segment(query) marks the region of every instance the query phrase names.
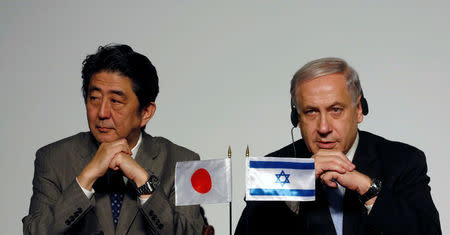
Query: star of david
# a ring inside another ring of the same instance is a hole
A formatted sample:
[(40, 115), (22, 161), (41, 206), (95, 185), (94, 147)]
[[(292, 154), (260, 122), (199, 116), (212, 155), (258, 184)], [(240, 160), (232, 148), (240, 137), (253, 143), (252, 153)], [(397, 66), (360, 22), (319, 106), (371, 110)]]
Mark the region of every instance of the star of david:
[[(290, 175), (291, 174), (284, 174), (286, 173), (282, 170), (280, 174), (275, 174), (277, 178), (276, 182), (274, 183), (280, 183), (283, 188), (284, 184), (289, 183), (290, 183), (289, 179), (288, 179)], [(284, 177), (284, 181), (281, 181), (280, 179), (283, 175)]]

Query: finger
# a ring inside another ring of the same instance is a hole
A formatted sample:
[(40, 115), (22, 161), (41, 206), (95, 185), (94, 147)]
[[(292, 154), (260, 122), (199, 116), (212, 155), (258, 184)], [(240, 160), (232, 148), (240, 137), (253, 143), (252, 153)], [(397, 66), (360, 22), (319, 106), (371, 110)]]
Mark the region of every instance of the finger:
[(346, 155), (341, 152), (333, 150), (330, 150), (322, 149), (318, 151), (316, 155), (320, 158), (325, 158), (329, 159), (331, 156), (331, 159), (338, 161), (343, 164), (344, 164), (345, 168), (351, 171), (352, 170), (354, 170), (355, 166), (347, 157)]
[(316, 169), (316, 173), (321, 174), (324, 172), (329, 171), (336, 171), (343, 174), (344, 173), (348, 171), (350, 171), (351, 168), (346, 167), (346, 165), (342, 162), (333, 158), (334, 157), (326, 157), (328, 158), (323, 158), (319, 160), (317, 160), (315, 165)]
[(331, 158), (332, 156), (332, 161), (336, 162), (335, 163), (340, 165), (350, 171), (354, 169), (355, 167), (355, 166), (344, 154), (340, 153), (337, 153), (330, 156)]
[(132, 153), (129, 146), (128, 145), (127, 141), (125, 139), (121, 139), (114, 142), (111, 142), (109, 146), (107, 146), (109, 153), (109, 154), (114, 155), (110, 157), (112, 157), (116, 154), (120, 152), (126, 153), (131, 155)]
[(131, 149), (126, 139), (124, 137), (123, 139), (119, 139), (116, 144), (117, 146), (120, 150), (120, 151), (128, 154), (132, 154)]
[(132, 160), (133, 159), (130, 154), (125, 153), (121, 152), (117, 153), (116, 154), (111, 162), (112, 162), (117, 166), (120, 168), (125, 168), (127, 163), (129, 166), (130, 160)]
[(329, 156), (333, 156), (335, 158), (333, 159), (338, 159), (345, 163), (349, 165), (354, 166), (354, 165), (347, 156), (343, 153), (338, 151), (333, 151), (335, 152), (330, 152)]
[(332, 171), (328, 172), (327, 172), (321, 175), (322, 182), (326, 184), (328, 187), (337, 188), (336, 178), (337, 178), (336, 172), (330, 172)]
[[(331, 164), (339, 166), (341, 168), (345, 169), (346, 171), (350, 171), (354, 170), (355, 167), (353, 163), (351, 163), (345, 156), (345, 160), (339, 157), (332, 157), (332, 159), (329, 159)], [(342, 171), (341, 173), (343, 173)]]
[(134, 180), (135, 177), (137, 172), (137, 167), (140, 165), (128, 154), (127, 154), (120, 152), (122, 153), (118, 153), (116, 157), (118, 159), (119, 163), (118, 163), (120, 168), (126, 177), (131, 180)]
[(108, 168), (109, 166), (109, 168), (114, 170), (119, 169), (118, 158), (117, 160), (116, 155), (110, 162)]
[(315, 159), (317, 163), (320, 168), (324, 168), (324, 170), (337, 170), (341, 173), (345, 173), (340, 170), (341, 168), (345, 171), (350, 171), (354, 170), (354, 165), (347, 159), (346, 161), (341, 158), (337, 156), (333, 155), (334, 156), (322, 156), (318, 158)]

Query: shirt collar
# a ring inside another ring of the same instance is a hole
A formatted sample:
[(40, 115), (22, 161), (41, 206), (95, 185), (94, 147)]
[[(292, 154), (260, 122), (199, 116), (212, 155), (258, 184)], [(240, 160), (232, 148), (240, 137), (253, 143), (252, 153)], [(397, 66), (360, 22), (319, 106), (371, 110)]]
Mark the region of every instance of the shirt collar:
[(132, 158), (135, 159), (137, 152), (138, 152), (141, 145), (142, 139), (142, 131), (139, 136), (139, 138), (136, 144), (131, 150), (132, 154)]
[(346, 155), (349, 160), (352, 161), (354, 157), (359, 141), (359, 134), (358, 131), (354, 142), (352, 146), (349, 151), (348, 151)]

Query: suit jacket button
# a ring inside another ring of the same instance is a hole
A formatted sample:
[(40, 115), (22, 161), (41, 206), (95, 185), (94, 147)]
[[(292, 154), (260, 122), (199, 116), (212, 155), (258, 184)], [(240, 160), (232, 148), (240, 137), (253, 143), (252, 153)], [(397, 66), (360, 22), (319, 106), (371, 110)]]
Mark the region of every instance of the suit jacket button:
[(70, 225), (71, 222), (68, 220), (66, 220), (65, 223), (66, 225)]
[(72, 214), (69, 218), (69, 219), (71, 222), (74, 221), (75, 218)]
[(164, 227), (163, 224), (159, 224), (158, 226), (158, 230), (159, 228), (160, 230)]
[(83, 212), (82, 211), (82, 208), (78, 208), (77, 211), (79, 213)]
[(151, 217), (152, 220), (156, 220), (157, 216), (153, 215)]
[(150, 210), (149, 213), (150, 216), (153, 216), (154, 214), (153, 210)]

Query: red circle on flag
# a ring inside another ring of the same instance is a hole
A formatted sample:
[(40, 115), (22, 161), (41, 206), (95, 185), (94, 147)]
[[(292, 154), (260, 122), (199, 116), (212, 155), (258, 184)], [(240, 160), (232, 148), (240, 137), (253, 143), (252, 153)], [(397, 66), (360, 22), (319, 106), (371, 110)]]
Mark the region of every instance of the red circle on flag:
[(208, 171), (203, 168), (200, 168), (193, 173), (191, 177), (191, 183), (194, 190), (200, 193), (204, 194), (210, 191), (212, 184), (211, 177)]

